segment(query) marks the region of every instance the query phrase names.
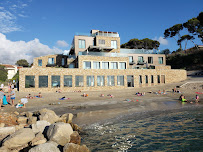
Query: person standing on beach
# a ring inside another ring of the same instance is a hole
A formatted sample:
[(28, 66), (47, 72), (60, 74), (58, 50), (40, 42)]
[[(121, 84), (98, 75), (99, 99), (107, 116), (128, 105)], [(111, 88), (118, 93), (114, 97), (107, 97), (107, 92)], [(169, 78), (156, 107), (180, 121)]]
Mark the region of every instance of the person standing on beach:
[(16, 96), (14, 88), (13, 88), (11, 92), (10, 93), (11, 100), (12, 104), (13, 107), (14, 105), (14, 101)]
[(0, 88), (0, 109), (1, 111), (2, 101), (3, 103), (4, 94), (3, 90)]

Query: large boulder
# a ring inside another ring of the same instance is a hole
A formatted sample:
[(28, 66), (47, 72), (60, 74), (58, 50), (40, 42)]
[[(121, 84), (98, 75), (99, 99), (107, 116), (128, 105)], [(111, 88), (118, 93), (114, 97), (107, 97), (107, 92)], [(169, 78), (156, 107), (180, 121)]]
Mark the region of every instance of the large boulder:
[(4, 147), (0, 147), (0, 152), (10, 152), (10, 151), (7, 147), (3, 146)]
[(31, 144), (32, 146), (46, 143), (47, 140), (46, 139), (42, 133), (40, 132), (38, 133), (37, 133), (35, 137), (31, 142)]
[(63, 151), (64, 152), (90, 152), (90, 151), (87, 147), (86, 145), (82, 145), (82, 146), (72, 143), (68, 143), (64, 146)]
[(71, 134), (70, 139), (70, 143), (72, 143), (80, 145), (81, 143), (81, 138), (78, 132), (76, 131), (75, 131)]
[(0, 127), (0, 135), (6, 135), (11, 134), (15, 132), (15, 127)]
[(72, 123), (73, 115), (72, 113), (68, 113), (61, 115), (60, 120), (63, 122), (68, 123)]
[(18, 117), (17, 121), (19, 125), (20, 124), (26, 124), (27, 122), (27, 117), (24, 117), (20, 116), (22, 117)]
[(37, 117), (29, 117), (28, 119), (28, 123), (29, 125), (34, 124), (37, 122)]
[(46, 142), (48, 143), (41, 144), (35, 147), (30, 149), (29, 152), (59, 152), (61, 151), (57, 148), (57, 144), (55, 144), (51, 142)]
[(40, 114), (39, 117), (40, 120), (45, 120), (51, 123), (51, 124), (56, 122), (60, 119), (59, 118), (55, 113), (54, 111), (50, 110), (45, 108), (45, 109), (40, 110), (39, 113)]
[(35, 135), (33, 131), (31, 130), (33, 129), (27, 128), (23, 128), (19, 130), (9, 136), (3, 140), (3, 146), (5, 146), (10, 149), (14, 149), (22, 146), (25, 145), (33, 139), (35, 138)]
[(56, 123), (55, 123), (51, 125), (50, 125), (47, 131), (47, 135), (48, 139), (57, 143), (60, 145), (64, 146), (65, 144), (70, 142), (70, 136), (73, 132), (71, 125), (66, 123), (60, 122)]
[(34, 133), (42, 132), (43, 133), (46, 127), (47, 127), (51, 124), (50, 123), (44, 120), (40, 120), (42, 121), (37, 121), (36, 124), (32, 124), (32, 129)]

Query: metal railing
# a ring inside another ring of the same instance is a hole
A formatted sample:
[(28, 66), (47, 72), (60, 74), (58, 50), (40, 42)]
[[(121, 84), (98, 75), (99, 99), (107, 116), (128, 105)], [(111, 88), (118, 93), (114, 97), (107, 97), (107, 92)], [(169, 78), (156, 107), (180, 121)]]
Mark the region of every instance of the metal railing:
[(78, 55), (85, 55), (94, 56), (98, 56), (113, 57), (128, 57), (128, 55), (127, 54), (115, 53), (111, 53), (97, 52), (88, 52), (84, 51), (86, 52), (79, 52)]

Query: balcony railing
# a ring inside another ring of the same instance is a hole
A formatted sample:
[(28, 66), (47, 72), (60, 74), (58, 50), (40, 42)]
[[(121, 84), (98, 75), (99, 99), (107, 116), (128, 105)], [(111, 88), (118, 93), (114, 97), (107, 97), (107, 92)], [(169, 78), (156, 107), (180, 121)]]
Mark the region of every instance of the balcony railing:
[(94, 56), (98, 56), (113, 57), (128, 57), (128, 55), (127, 54), (115, 53), (111, 53), (97, 52), (79, 52), (78, 55), (85, 55)]
[(137, 61), (137, 64), (140, 65), (144, 65), (145, 64), (144, 60), (142, 61)]

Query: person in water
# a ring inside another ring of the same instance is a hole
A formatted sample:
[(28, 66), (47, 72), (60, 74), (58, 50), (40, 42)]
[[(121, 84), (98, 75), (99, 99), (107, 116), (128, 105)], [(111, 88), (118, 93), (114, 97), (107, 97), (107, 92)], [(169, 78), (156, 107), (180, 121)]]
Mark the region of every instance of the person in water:
[(199, 102), (199, 97), (200, 96), (196, 95), (195, 102)]

